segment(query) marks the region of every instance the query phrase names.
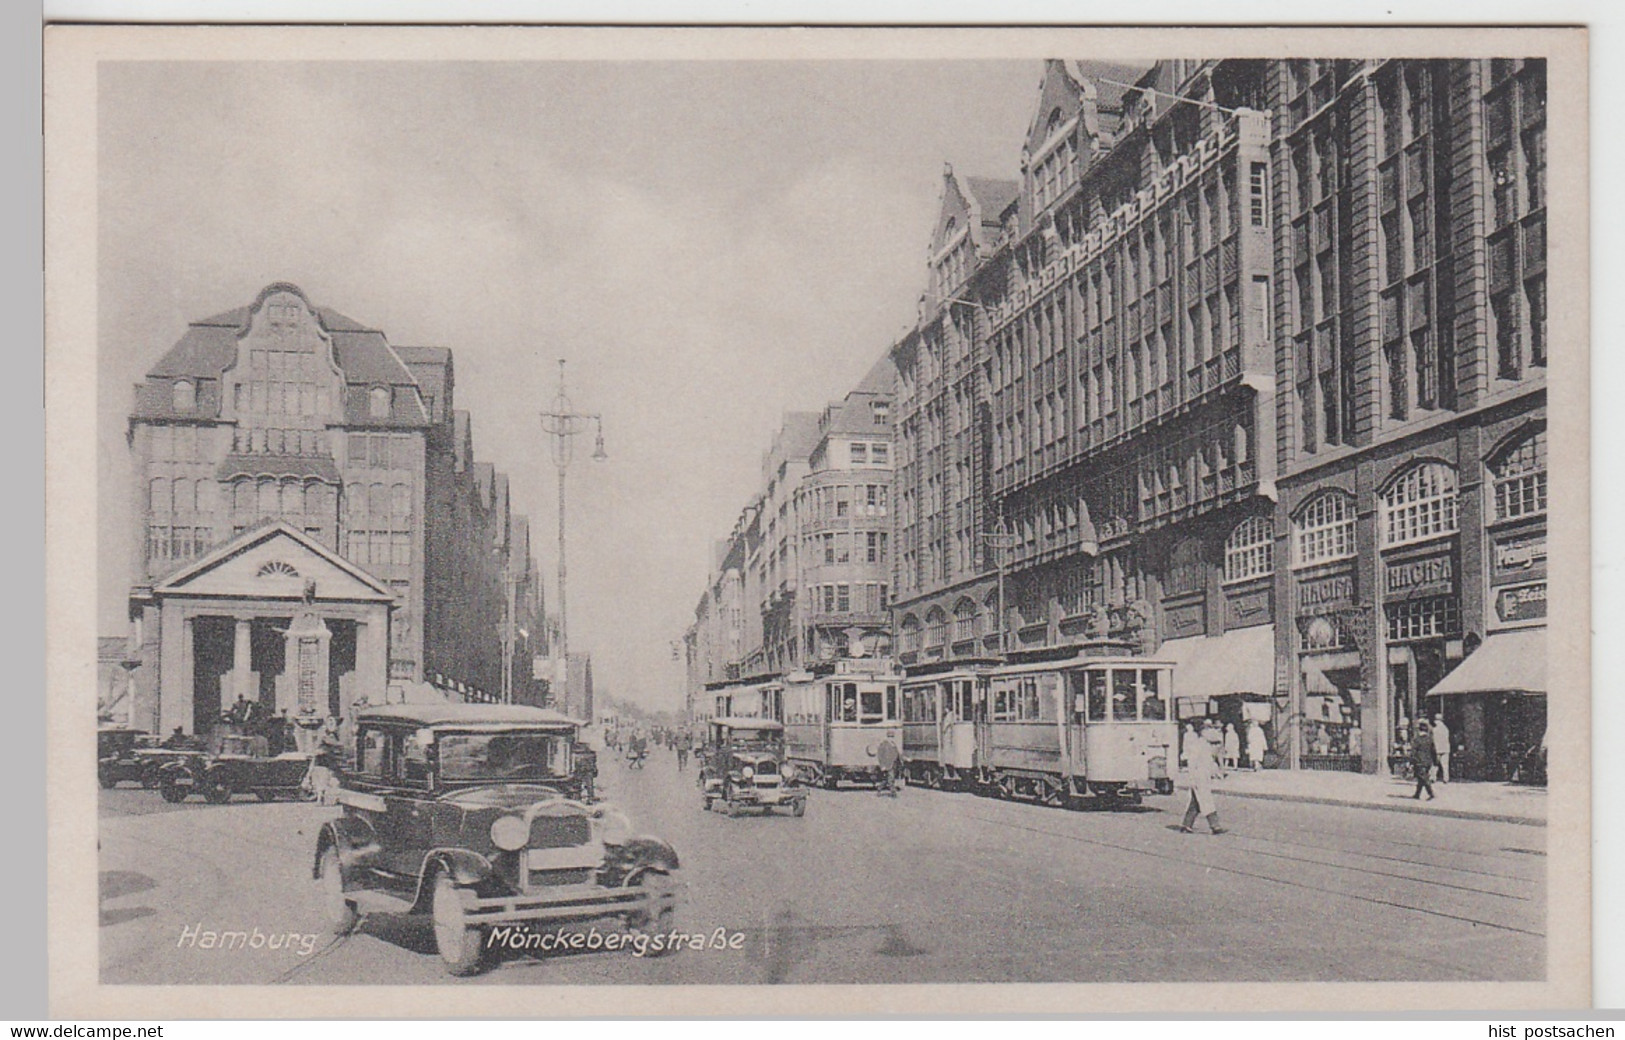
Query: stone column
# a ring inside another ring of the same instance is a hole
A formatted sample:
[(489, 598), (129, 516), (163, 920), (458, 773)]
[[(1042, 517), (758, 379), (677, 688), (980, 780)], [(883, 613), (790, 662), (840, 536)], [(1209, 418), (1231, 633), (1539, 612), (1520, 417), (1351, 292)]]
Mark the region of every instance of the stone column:
[(235, 630), (232, 681), (222, 688), (222, 710), (229, 710), (238, 696), (250, 700), (254, 699), (256, 692), (253, 688), (251, 626), (251, 618), (237, 617), (235, 621)]
[(166, 736), (178, 725), (185, 733), (196, 733), (193, 715), (193, 655), (192, 620), (183, 615), (180, 606), (171, 603), (163, 606), (159, 613), (159, 629), (157, 698), (161, 733)]

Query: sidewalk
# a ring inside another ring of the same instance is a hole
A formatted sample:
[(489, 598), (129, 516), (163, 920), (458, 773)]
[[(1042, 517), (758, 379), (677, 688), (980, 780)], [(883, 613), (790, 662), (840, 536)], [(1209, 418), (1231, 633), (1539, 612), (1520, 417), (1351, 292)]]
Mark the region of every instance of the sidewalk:
[(1214, 785), (1215, 792), (1233, 797), (1301, 802), (1496, 821), (1544, 827), (1547, 821), (1547, 788), (1495, 782), (1469, 782), (1435, 783), (1436, 800), (1413, 800), (1414, 783), (1385, 776), (1314, 770), (1235, 770)]

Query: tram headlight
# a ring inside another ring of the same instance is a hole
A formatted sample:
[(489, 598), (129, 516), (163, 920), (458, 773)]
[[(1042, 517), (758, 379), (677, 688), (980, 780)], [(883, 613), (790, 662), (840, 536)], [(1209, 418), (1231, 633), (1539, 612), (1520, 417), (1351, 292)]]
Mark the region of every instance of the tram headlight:
[(528, 841), (529, 829), (522, 817), (511, 815), (503, 815), (492, 822), (489, 836), (496, 847), (505, 851), (516, 851), (525, 847)]

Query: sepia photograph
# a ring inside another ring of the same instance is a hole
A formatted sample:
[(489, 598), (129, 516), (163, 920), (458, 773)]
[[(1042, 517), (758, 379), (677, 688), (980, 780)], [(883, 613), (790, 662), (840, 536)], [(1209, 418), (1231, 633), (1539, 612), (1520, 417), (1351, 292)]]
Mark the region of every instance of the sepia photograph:
[(1583, 1006), (1590, 988), (1586, 79), (1584, 30), (768, 30), (55, 27), (46, 30), (48, 538), (53, 1000), (64, 1010), (209, 1008), (218, 1015), (812, 1013), (843, 992), (859, 1007), (973, 1012)]

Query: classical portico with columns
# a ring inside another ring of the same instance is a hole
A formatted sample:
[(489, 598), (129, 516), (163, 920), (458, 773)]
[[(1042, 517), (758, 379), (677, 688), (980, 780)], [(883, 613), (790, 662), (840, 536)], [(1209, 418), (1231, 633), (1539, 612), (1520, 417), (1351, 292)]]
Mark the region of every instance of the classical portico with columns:
[(241, 699), (267, 719), (285, 711), (289, 719), (313, 729), (329, 716), (349, 720), (358, 704), (380, 704), (386, 699), (391, 615), (398, 602), (388, 585), (285, 522), (272, 521), (247, 532), (150, 586), (132, 590), (131, 610), (146, 659), (157, 662), (156, 682), (139, 691), (131, 722), (161, 732), (209, 733)]

